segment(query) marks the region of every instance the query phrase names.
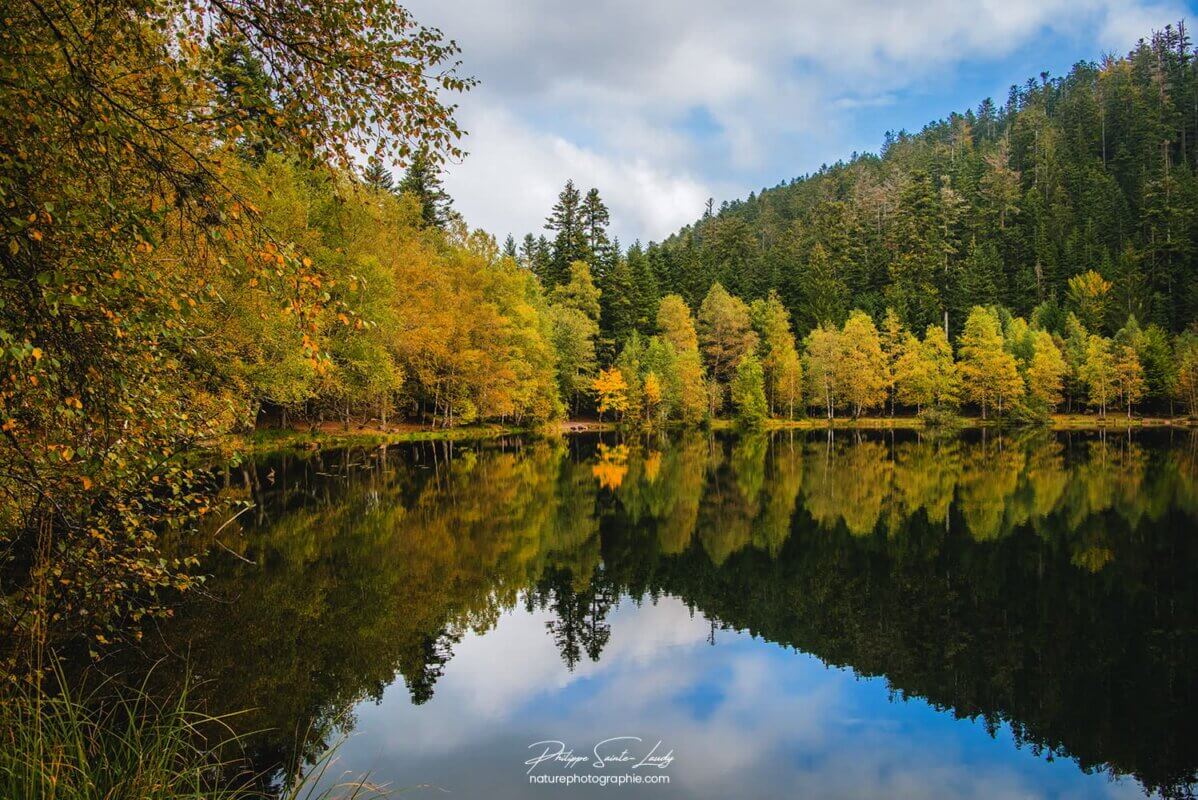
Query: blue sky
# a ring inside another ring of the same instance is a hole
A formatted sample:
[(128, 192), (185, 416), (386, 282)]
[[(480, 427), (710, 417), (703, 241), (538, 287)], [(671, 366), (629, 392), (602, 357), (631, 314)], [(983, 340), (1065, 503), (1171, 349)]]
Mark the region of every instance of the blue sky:
[(537, 0), (411, 0), (407, 4), (422, 23), (438, 26), (461, 45), (465, 71), (481, 80), (480, 86), (460, 99), (459, 119), (468, 131), (468, 158), (449, 167), (445, 183), (468, 222), (500, 237), (539, 231), (558, 189), (571, 176), (583, 189), (596, 185), (612, 210), (612, 229), (623, 241), (659, 239), (699, 216), (709, 195), (719, 203), (813, 170), (857, 151), (877, 151), (886, 129), (918, 130), (926, 122), (972, 106), (988, 96), (1001, 103), (1010, 85), (1047, 71), (1061, 76), (1078, 60), (1098, 60), (1104, 52), (1124, 53), (1151, 30), (1193, 15), (1193, 3), (1185, 0), (987, 0), (983, 2), (854, 0), (802, 4), (777, 0), (741, 4), (711, 0), (614, 0), (586, 3)]

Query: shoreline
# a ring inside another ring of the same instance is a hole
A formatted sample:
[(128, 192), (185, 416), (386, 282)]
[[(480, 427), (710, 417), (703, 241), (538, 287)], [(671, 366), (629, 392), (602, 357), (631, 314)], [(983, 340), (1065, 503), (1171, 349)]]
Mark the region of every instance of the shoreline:
[[(589, 433), (613, 433), (621, 430), (617, 422), (590, 420), (564, 420), (539, 427), (488, 424), (446, 428), (433, 428), (413, 424), (375, 425), (353, 425), (347, 430), (339, 423), (327, 423), (321, 427), (262, 428), (247, 434), (235, 434), (211, 444), (212, 449), (248, 454), (293, 449), (314, 449), (331, 444), (342, 446), (377, 446), (409, 442), (485, 440), (514, 435), (569, 435)], [(983, 420), (979, 417), (960, 417), (956, 424), (935, 428), (916, 416), (884, 417), (871, 416), (854, 419), (845, 417), (833, 419), (807, 417), (794, 420), (770, 419), (761, 428), (765, 431), (846, 429), (852, 430), (936, 430), (947, 432), (974, 429), (1001, 428), (1014, 429), (1039, 427), (1010, 425), (991, 419)], [(1166, 429), (1193, 429), (1198, 426), (1198, 420), (1181, 417), (1137, 417), (1109, 416), (1105, 418), (1081, 414), (1058, 414), (1042, 427), (1051, 430), (1125, 430), (1135, 428)], [(707, 429), (720, 431), (735, 430), (736, 423), (734, 419), (722, 418), (712, 421)]]

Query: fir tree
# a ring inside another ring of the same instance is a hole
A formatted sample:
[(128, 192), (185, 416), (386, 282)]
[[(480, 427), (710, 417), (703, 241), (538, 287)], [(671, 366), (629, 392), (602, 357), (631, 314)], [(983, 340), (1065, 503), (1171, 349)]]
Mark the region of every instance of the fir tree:
[(588, 243), (580, 193), (572, 180), (568, 180), (545, 223), (545, 229), (554, 232), (550, 269), (547, 277), (550, 284), (564, 281), (567, 277), (570, 264), (575, 261), (591, 261), (593, 255)]
[(371, 159), (367, 167), (364, 171), (362, 177), (365, 184), (375, 190), (389, 192), (394, 190), (394, 180), (392, 174), (383, 166), (381, 161), (377, 159)]
[(452, 200), (443, 188), (438, 167), (425, 149), (418, 149), (413, 155), (402, 179), (396, 187), (397, 193), (410, 195), (415, 197), (420, 206), (422, 219), (425, 225), (445, 229), (457, 214), (452, 209)]

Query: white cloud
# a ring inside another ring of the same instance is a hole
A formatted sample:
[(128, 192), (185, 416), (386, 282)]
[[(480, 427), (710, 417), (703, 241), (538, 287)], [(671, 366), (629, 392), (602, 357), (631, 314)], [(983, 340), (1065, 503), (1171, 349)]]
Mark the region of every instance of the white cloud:
[[(419, 20), (440, 27), (463, 47), (464, 68), (484, 83), (461, 101), (470, 158), (454, 169), (448, 185), (469, 220), (499, 235), (538, 230), (555, 194), (568, 176), (585, 186), (596, 185), (612, 205), (615, 231), (624, 238), (659, 238), (696, 217), (709, 194), (724, 199), (846, 156), (854, 116), (891, 101), (905, 89), (951, 78), (955, 66), (985, 64), (1052, 37), (1076, 42), (1079, 54), (1096, 59), (1104, 49), (1122, 52), (1148, 31), (1185, 16), (1186, 4), (1172, 0), (848, 0), (834, 3), (773, 0), (744, 5), (708, 0), (614, 0), (604, 3), (564, 3), (545, 0), (410, 0), (408, 4)], [(697, 129), (692, 123), (697, 108), (715, 129)]]
[[(612, 213), (612, 231), (630, 238), (647, 231), (660, 235), (697, 218), (711, 189), (684, 170), (663, 168), (647, 157), (607, 153), (575, 143), (557, 134), (534, 130), (507, 111), (483, 104), (461, 115), (471, 133), (468, 145), (470, 154), (462, 164), (449, 166), (445, 181), (459, 211), (473, 224), (487, 229), (501, 239), (510, 231), (518, 240), (525, 232), (542, 233), (544, 219), (567, 178), (573, 178), (581, 191), (598, 186)], [(644, 131), (644, 138), (652, 139), (652, 131)]]

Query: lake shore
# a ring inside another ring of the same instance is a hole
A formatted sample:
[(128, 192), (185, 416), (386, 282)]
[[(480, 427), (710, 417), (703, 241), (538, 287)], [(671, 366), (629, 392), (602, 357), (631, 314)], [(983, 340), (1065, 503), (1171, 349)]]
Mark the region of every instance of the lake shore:
[[(495, 424), (469, 425), (450, 428), (431, 427), (410, 423), (388, 424), (352, 424), (347, 428), (341, 423), (330, 422), (320, 425), (286, 428), (261, 428), (249, 434), (232, 436), (220, 442), (218, 447), (241, 453), (264, 452), (291, 449), (313, 449), (328, 445), (349, 446), (374, 446), (409, 442), (481, 440), (521, 434), (558, 435), (611, 432), (619, 430), (618, 422), (578, 419), (536, 427), (507, 426)], [(855, 430), (922, 430), (931, 428), (923, 419), (913, 416), (871, 416), (858, 418), (840, 417), (833, 420), (817, 417), (806, 417), (794, 420), (770, 419), (763, 427), (766, 431), (844, 429)], [(1149, 416), (1128, 418), (1120, 415), (1056, 414), (1044, 427), (1053, 430), (1094, 430), (1140, 428), (1198, 428), (1198, 420), (1182, 417)], [(955, 425), (941, 430), (1018, 427), (992, 419), (984, 420), (976, 416), (965, 416)], [(721, 417), (710, 424), (711, 430), (730, 430), (736, 427), (736, 420)]]

